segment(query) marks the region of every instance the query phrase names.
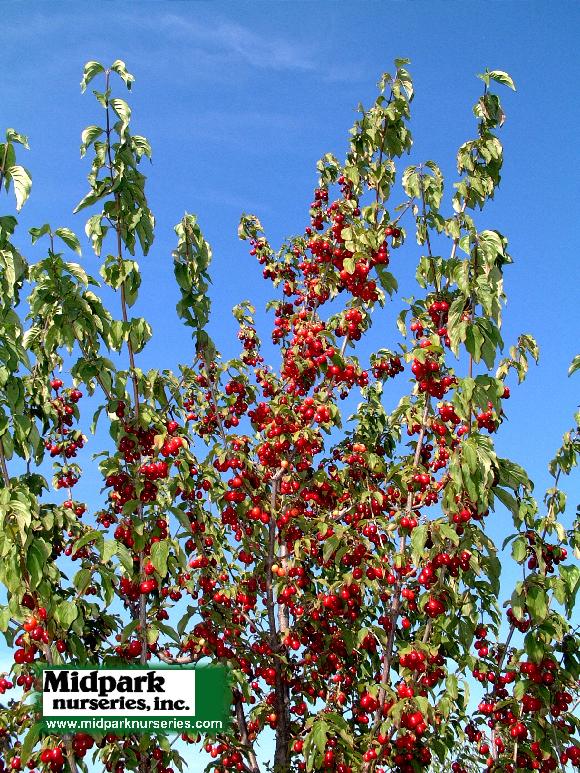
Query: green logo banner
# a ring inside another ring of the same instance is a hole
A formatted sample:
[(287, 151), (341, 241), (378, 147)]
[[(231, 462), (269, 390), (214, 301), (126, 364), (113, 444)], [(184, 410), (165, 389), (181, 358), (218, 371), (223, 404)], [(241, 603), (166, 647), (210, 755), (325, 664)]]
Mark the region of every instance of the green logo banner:
[(230, 722), (231, 692), (229, 673), (225, 666), (114, 666), (108, 667), (84, 666), (45, 666), (40, 669), (41, 692), (37, 694), (36, 705), (41, 715), (41, 731), (53, 734), (81, 732), (92, 734), (112, 732), (119, 735), (138, 733), (160, 733), (171, 734), (192, 733), (213, 734), (228, 731)]

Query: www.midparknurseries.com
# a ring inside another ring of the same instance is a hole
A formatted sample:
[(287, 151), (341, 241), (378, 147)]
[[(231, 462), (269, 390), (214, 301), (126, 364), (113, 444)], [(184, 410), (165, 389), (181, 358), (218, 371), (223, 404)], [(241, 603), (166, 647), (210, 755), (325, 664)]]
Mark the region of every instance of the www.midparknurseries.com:
[(99, 733), (113, 731), (118, 733), (149, 732), (183, 733), (189, 731), (220, 732), (227, 729), (229, 716), (227, 709), (229, 700), (227, 675), (223, 668), (209, 667), (192, 668), (174, 667), (147, 668), (143, 667), (98, 668), (90, 667), (75, 668), (65, 667), (47, 667), (42, 669), (42, 723), (47, 731), (64, 733), (79, 731)]
[(128, 732), (164, 732), (211, 731), (220, 732), (225, 729), (223, 720), (153, 719), (106, 719), (102, 717), (94, 717), (87, 719), (77, 719), (53, 720), (45, 719), (43, 723), (47, 730), (55, 733), (81, 731), (86, 733), (115, 731), (119, 733)]

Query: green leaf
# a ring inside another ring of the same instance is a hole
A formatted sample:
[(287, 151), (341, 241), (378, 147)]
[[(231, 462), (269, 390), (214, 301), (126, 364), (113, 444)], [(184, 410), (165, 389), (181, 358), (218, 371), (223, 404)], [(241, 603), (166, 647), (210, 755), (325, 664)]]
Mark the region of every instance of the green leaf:
[(78, 238), (73, 231), (68, 228), (64, 227), (60, 227), (55, 230), (55, 235), (59, 237), (66, 245), (80, 256), (81, 254), (81, 248), (80, 243)]
[(566, 604), (567, 596), (567, 591), (566, 586), (563, 580), (559, 577), (552, 577), (550, 581), (550, 586), (553, 593), (554, 597), (559, 604), (564, 605)]
[(82, 267), (78, 263), (74, 262), (67, 262), (66, 267), (70, 274), (82, 284), (87, 287), (90, 281), (94, 284), (96, 284), (93, 279), (89, 280), (89, 277)]
[(133, 573), (133, 562), (131, 554), (127, 547), (123, 544), (119, 542), (117, 545), (117, 549), (116, 552), (119, 558), (121, 564), (125, 570), (129, 573)]
[(569, 615), (574, 608), (576, 596), (580, 588), (580, 568), (574, 564), (559, 566), (560, 576), (565, 584), (567, 593), (566, 596), (565, 607)]
[(46, 223), (40, 227), (36, 228), (30, 228), (29, 231), (31, 238), (32, 244), (34, 244), (44, 235), (51, 233), (50, 224)]
[(526, 682), (523, 680), (519, 680), (514, 687), (513, 692), (514, 699), (519, 702), (523, 697), (526, 692), (527, 688)]
[(524, 641), (524, 647), (529, 659), (533, 662), (539, 662), (542, 658), (544, 654), (544, 648), (538, 639), (537, 632), (534, 631), (527, 634)]
[(60, 626), (66, 631), (76, 619), (78, 615), (78, 609), (75, 603), (71, 601), (66, 600), (61, 602), (56, 608), (55, 613), (55, 617)]
[(169, 626), (158, 621), (156, 621), (155, 626), (170, 639), (179, 644), (182, 642), (176, 632)]
[(20, 749), (18, 753), (22, 756), (23, 760), (28, 760), (31, 756), (34, 748), (39, 738), (43, 726), (39, 722), (32, 725), (28, 731)]
[(32, 184), (32, 181), (29, 173), (24, 167), (17, 165), (13, 165), (6, 170), (6, 174), (13, 182), (16, 199), (16, 207), (19, 212), (29, 196)]
[(456, 700), (458, 697), (458, 681), (457, 677), (453, 674), (449, 674), (446, 679), (446, 692), (451, 699)]
[(37, 588), (43, 576), (43, 567), (45, 566), (46, 558), (44, 552), (34, 540), (29, 547), (26, 556), (26, 563), (29, 574), (32, 587)]
[(529, 585), (526, 589), (526, 604), (532, 617), (536, 621), (541, 621), (546, 617), (548, 610), (548, 600), (546, 592), (543, 588), (538, 585)]
[(383, 289), (391, 296), (398, 288), (398, 283), (394, 275), (385, 269), (383, 266), (377, 265), (376, 268), (378, 279)]
[(312, 728), (307, 737), (304, 750), (306, 759), (306, 765), (308, 772), (318, 768), (318, 762), (321, 760), (325, 750), (327, 739), (327, 734), (330, 728), (329, 724), (323, 719), (317, 719), (312, 726)]
[(104, 540), (103, 547), (101, 553), (101, 563), (107, 563), (112, 557), (112, 556), (117, 554), (117, 540)]
[(128, 90), (131, 90), (132, 83), (135, 81), (134, 76), (127, 71), (126, 65), (124, 61), (117, 59), (111, 66), (111, 71), (115, 72), (121, 77), (125, 84)]
[(419, 197), (421, 192), (419, 181), (419, 177), (416, 166), (408, 166), (403, 173), (401, 183), (404, 191), (408, 197), (413, 198)]
[(132, 621), (126, 625), (121, 633), (121, 642), (124, 643), (128, 640), (131, 635), (137, 628), (139, 624), (139, 619)]
[(512, 611), (516, 619), (519, 621), (523, 620), (524, 616), (523, 599), (522, 594), (514, 590), (511, 596), (510, 603), (511, 603)]
[(454, 354), (457, 355), (460, 343), (465, 340), (467, 329), (467, 323), (463, 319), (466, 302), (466, 298), (460, 294), (453, 301), (449, 310), (447, 328), (451, 343), (451, 348)]
[(570, 376), (575, 372), (580, 369), (580, 354), (575, 356), (569, 368), (568, 372), (568, 376)]
[(515, 85), (513, 80), (509, 74), (503, 71), (497, 70), (487, 72), (483, 75), (478, 76), (486, 81), (485, 75), (487, 79), (486, 83), (489, 84), (490, 79), (507, 86), (515, 91), (516, 89)]
[(110, 100), (110, 105), (113, 109), (121, 121), (122, 126), (121, 129), (121, 134), (128, 125), (131, 115), (131, 110), (128, 104), (125, 100), (118, 98), (114, 98)]
[(337, 549), (341, 541), (340, 536), (336, 534), (325, 540), (323, 548), (323, 560), (324, 562), (328, 561), (333, 554)]
[(91, 530), (82, 537), (77, 541), (75, 542), (73, 555), (77, 553), (81, 548), (90, 543), (94, 541), (98, 544), (102, 543), (103, 539), (103, 533), (97, 530)]
[(75, 575), (73, 583), (79, 595), (83, 594), (91, 583), (92, 576), (92, 572), (87, 568), (83, 568), (78, 571)]
[(104, 129), (100, 127), (95, 125), (91, 125), (84, 129), (81, 135), (81, 159), (85, 155), (87, 148), (104, 133)]
[(250, 215), (243, 213), (241, 216), (240, 222), (238, 228), (238, 238), (241, 240), (245, 240), (256, 237), (258, 233), (263, 232), (263, 227), (259, 219), (254, 215)]
[(167, 561), (169, 553), (169, 544), (168, 540), (161, 540), (153, 544), (151, 548), (150, 560), (161, 577), (165, 577), (167, 573)]
[(354, 259), (355, 258), (350, 257), (346, 258), (343, 262), (343, 269), (349, 274), (353, 275), (356, 267), (356, 263)]
[(15, 130), (9, 127), (6, 131), (6, 142), (18, 143), (27, 149), (29, 149), (28, 138), (24, 135), (15, 131)]
[(455, 529), (449, 524), (441, 523), (439, 528), (442, 536), (449, 540), (455, 545), (459, 544), (460, 538)]
[(516, 562), (520, 563), (526, 558), (527, 552), (527, 544), (526, 539), (523, 535), (519, 535), (513, 542), (511, 554)]
[(96, 61), (88, 61), (85, 65), (81, 82), (81, 91), (84, 93), (88, 84), (92, 81), (95, 76), (100, 73), (106, 71), (102, 64)]
[(422, 524), (413, 529), (411, 537), (411, 546), (415, 560), (421, 557), (424, 551), (428, 533), (428, 524)]
[(477, 469), (478, 463), (477, 451), (473, 443), (469, 443), (469, 438), (464, 444), (462, 450), (462, 458), (467, 464), (471, 473), (475, 473)]
[(524, 469), (516, 463), (508, 459), (498, 458), (499, 478), (499, 483), (504, 486), (516, 491), (521, 487), (526, 491), (532, 491), (533, 485)]
[[(22, 544), (26, 544), (27, 535), (27, 531), (31, 524), (32, 520), (32, 514), (29, 507), (22, 502), (15, 500), (11, 500), (10, 505), (18, 526), (21, 538)], [(9, 436), (10, 435), (4, 435), (4, 444)]]
[(0, 607), (0, 632), (6, 632), (8, 629), (11, 617), (10, 610), (8, 606), (3, 606), (5, 607)]

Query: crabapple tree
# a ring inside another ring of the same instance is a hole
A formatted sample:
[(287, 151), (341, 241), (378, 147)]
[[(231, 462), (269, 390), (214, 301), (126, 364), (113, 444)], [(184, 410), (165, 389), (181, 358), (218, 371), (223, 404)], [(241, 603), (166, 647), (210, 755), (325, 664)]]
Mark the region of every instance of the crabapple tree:
[[(149, 141), (131, 131), (131, 109), (119, 92), (132, 88), (133, 78), (119, 59), (108, 68), (93, 60), (85, 66), (81, 88), (95, 88), (94, 122), (82, 132), (81, 156), (90, 158), (87, 192), (74, 211), (88, 214), (84, 231), (98, 261), (98, 281), (75, 258), (82, 245), (71, 229), (44, 224), (30, 230), (37, 257), (32, 263), (21, 256), (16, 217), (6, 194), (0, 221), (0, 580), (5, 588), (0, 624), (15, 663), (1, 678), (0, 771), (83, 771), (95, 761), (111, 773), (165, 773), (191, 768), (196, 744), (204, 747), (214, 773), (274, 771), (384, 772), (565, 770), (580, 763), (577, 724), (578, 634), (571, 621), (580, 574), (572, 554), (579, 546), (579, 528), (568, 514), (560, 480), (576, 466), (580, 445), (577, 421), (549, 466), (554, 484), (538, 502), (524, 468), (496, 453), (493, 438), (502, 428), (510, 393), (539, 354), (534, 338), (524, 333), (504, 353), (501, 326), (510, 257), (507, 238), (487, 223), (486, 206), (498, 189), (503, 159), (499, 132), (505, 118), (497, 91), (515, 86), (506, 72), (485, 71), (475, 108), (474, 136), (459, 147), (453, 195), (445, 196), (443, 175), (436, 163), (401, 164), (413, 144), (409, 126), (413, 87), (406, 60), (396, 60), (394, 74), (382, 75), (374, 104), (358, 113), (343, 162), (327, 153), (318, 164), (318, 180), (302, 233), (273, 248), (255, 215), (242, 215), (239, 232), (271, 287), (272, 343), (263, 346), (249, 301), (235, 306), (240, 356), (222, 359), (210, 337), (210, 249), (194, 216), (187, 213), (177, 225), (173, 265), (180, 296), (176, 317), (192, 331), (191, 349), (177, 370), (140, 368), (139, 355), (153, 334), (148, 321), (132, 312), (139, 300), (140, 270), (153, 244), (155, 223), (147, 201), (143, 162), (151, 157)], [(162, 735), (45, 735), (27, 696), (36, 689), (34, 664), (195, 664), (201, 661), (227, 664), (231, 674), (231, 729), (215, 736), (184, 735), (177, 747)], [(30, 194), (31, 176), (19, 162), (27, 138), (11, 129), (0, 146), (0, 193), (14, 194), (17, 212)], [(84, 463), (91, 464), (86, 445), (103, 486), (87, 503), (76, 494)], [(414, 297), (397, 301), (398, 281), (411, 265), (416, 266)], [(502, 547), (493, 543), (494, 521), (509, 519), (514, 528)], [(500, 582), (501, 568), (511, 561), (521, 576), (512, 589)], [(274, 736), (272, 757), (264, 761), (256, 746), (264, 730)]]

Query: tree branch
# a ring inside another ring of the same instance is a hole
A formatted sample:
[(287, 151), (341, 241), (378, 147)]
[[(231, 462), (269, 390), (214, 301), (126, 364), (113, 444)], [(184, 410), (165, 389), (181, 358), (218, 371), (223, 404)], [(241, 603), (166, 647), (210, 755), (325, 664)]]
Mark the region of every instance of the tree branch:
[(2, 441), (0, 438), (0, 469), (3, 481), (6, 488), (9, 488), (10, 484), (10, 479), (8, 471), (5, 453), (4, 446)]
[(234, 694), (234, 705), (237, 723), (241, 741), (244, 746), (244, 750), (249, 762), (249, 770), (253, 773), (260, 773), (260, 769), (258, 764), (257, 759), (250, 742), (248, 733), (247, 724), (242, 702), (242, 697), (239, 691), (235, 689)]

